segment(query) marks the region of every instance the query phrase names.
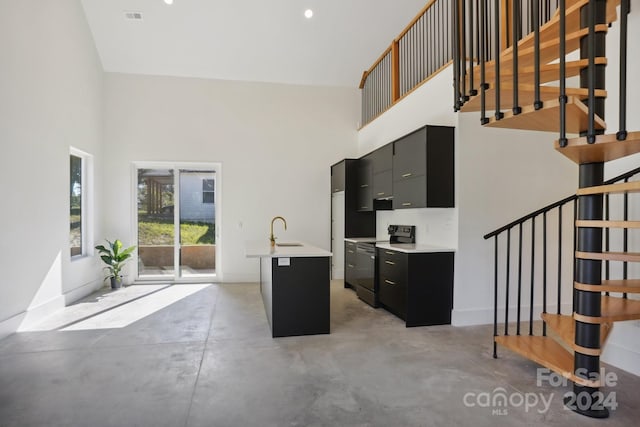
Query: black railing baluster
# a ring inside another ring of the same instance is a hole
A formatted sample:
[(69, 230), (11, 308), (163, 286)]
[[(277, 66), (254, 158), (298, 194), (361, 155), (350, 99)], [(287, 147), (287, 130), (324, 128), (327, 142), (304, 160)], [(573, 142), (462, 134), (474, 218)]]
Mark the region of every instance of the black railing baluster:
[(596, 109), (595, 98), (596, 74), (595, 69), (595, 52), (596, 48), (595, 25), (595, 0), (589, 0), (588, 5), (588, 39), (587, 43), (588, 47), (588, 121), (587, 142), (591, 144), (595, 143), (595, 107)]
[[(604, 219), (608, 221), (610, 218), (610, 195), (607, 193), (604, 198), (605, 208), (605, 215)], [(608, 252), (610, 251), (610, 228), (607, 227), (605, 230), (605, 251)], [(610, 260), (606, 259), (605, 262), (605, 280), (610, 280)], [(604, 293), (609, 297), (609, 292)]]
[(458, 21), (460, 23), (461, 39), (461, 49), (463, 56), (462, 66), (461, 73), (461, 83), (462, 103), (468, 98), (466, 88), (466, 66), (467, 46), (467, 42), (466, 40), (467, 36), (465, 23), (466, 15), (466, 1), (464, 0), (459, 1), (460, 7), (461, 16)]
[(493, 333), (494, 337), (493, 346), (493, 358), (497, 358), (497, 348), (495, 338), (498, 334), (498, 236), (496, 235), (494, 239), (494, 326)]
[(513, 71), (512, 69), (513, 81), (513, 102), (512, 111), (514, 115), (520, 114), (522, 110), (519, 104), (519, 78), (518, 55), (519, 29), (520, 21), (519, 17), (520, 11), (520, 0), (513, 0), (512, 5), (512, 39), (511, 43), (512, 51), (512, 63)]
[(540, 86), (541, 84), (540, 71), (540, 6), (538, 0), (535, 0), (531, 2), (532, 4), (533, 21), (534, 31), (534, 109), (538, 110), (542, 108), (543, 104), (541, 100), (541, 91)]
[(494, 54), (495, 88), (495, 117), (497, 121), (503, 118), (503, 114), (500, 107), (500, 51), (501, 53), (500, 44), (500, 6), (499, 8), (500, 0), (494, 0), (494, 35), (495, 39), (494, 42), (495, 50)]
[[(578, 199), (575, 199), (573, 205), (573, 220), (571, 229), (573, 233), (573, 250), (572, 254), (575, 254), (577, 250), (578, 238), (575, 225), (578, 218)], [(576, 263), (574, 258), (574, 262), (571, 263), (572, 267), (572, 284), (571, 288), (573, 289), (574, 285), (576, 281)], [(572, 312), (575, 312), (576, 296), (576, 292), (572, 292), (573, 297), (572, 300)]]
[(505, 303), (505, 336), (509, 335), (508, 332), (509, 305), (510, 272), (511, 242), (511, 229), (507, 229), (507, 245), (506, 268), (506, 277), (505, 284), (506, 282)]
[(453, 7), (454, 11), (451, 18), (455, 23), (453, 26), (454, 30), (451, 35), (453, 42), (455, 55), (455, 59), (453, 64), (454, 80), (454, 110), (457, 111), (461, 108), (460, 83), (460, 63), (463, 63), (462, 52), (460, 52), (458, 30), (459, 25), (457, 17), (459, 15), (458, 8), (458, 3), (456, 0)]
[[(623, 221), (628, 221), (628, 194), (626, 191), (623, 196)], [(628, 252), (628, 228), (624, 227), (623, 230), (623, 252), (626, 253)], [(628, 262), (624, 260), (623, 265), (623, 280), (628, 280)], [(623, 299), (627, 299), (627, 293), (623, 293)], [(624, 181), (626, 183), (630, 182), (628, 176)]]
[(565, 147), (568, 142), (566, 135), (566, 107), (568, 100), (566, 93), (566, 9), (565, 0), (559, 0), (560, 17), (559, 18), (559, 39), (560, 37), (559, 54), (560, 89), (559, 102), (560, 112), (559, 116), (560, 124), (560, 130), (559, 143), (560, 147)]
[(522, 223), (519, 226), (519, 238), (518, 245), (519, 243), (518, 252), (518, 278), (517, 301), (517, 335), (520, 335), (521, 313), (521, 305), (522, 283), (522, 256), (523, 246), (522, 242), (523, 234), (523, 228)]
[(487, 24), (485, 2), (484, 0), (480, 0), (480, 9), (479, 13), (480, 21), (479, 31), (482, 36), (482, 40), (480, 43), (480, 85), (481, 107), (481, 124), (484, 125), (490, 121), (486, 115), (486, 91), (487, 87), (486, 78), (486, 61), (487, 55), (486, 51), (487, 49), (486, 28)]
[[(543, 294), (542, 299), (543, 313), (547, 313), (547, 214), (546, 210), (543, 214), (543, 273)], [(542, 332), (543, 336), (546, 336), (546, 323), (547, 322), (543, 321), (543, 330)]]
[(626, 123), (627, 93), (627, 49), (628, 17), (630, 0), (621, 0), (620, 27), (620, 60), (619, 64), (620, 68), (619, 73), (619, 130), (616, 136), (618, 140), (625, 140), (627, 137)]
[(469, 24), (469, 34), (471, 39), (469, 44), (470, 48), (469, 63), (469, 95), (473, 96), (477, 95), (477, 91), (474, 86), (474, 59), (476, 52), (474, 49), (475, 48), (474, 25), (474, 0), (469, 0), (469, 16), (468, 20)]
[(558, 210), (558, 257), (557, 280), (557, 314), (561, 315), (561, 291), (562, 269), (562, 204)]
[(530, 301), (529, 324), (529, 335), (533, 335), (533, 318), (534, 296), (534, 289), (535, 281), (534, 283), (535, 261), (535, 218), (536, 217), (532, 218), (531, 233), (531, 269), (530, 273), (531, 277)]

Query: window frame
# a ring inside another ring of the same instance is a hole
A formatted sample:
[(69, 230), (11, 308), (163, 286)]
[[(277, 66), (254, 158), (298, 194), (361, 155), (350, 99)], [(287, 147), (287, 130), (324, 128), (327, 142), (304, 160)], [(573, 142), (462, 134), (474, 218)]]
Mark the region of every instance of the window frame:
[[(71, 255), (71, 243), (69, 240), (69, 256), (72, 261), (86, 258), (92, 256), (94, 252), (91, 243), (93, 240), (93, 167), (93, 156), (88, 153), (70, 146), (69, 155), (69, 162), (71, 163), (71, 156), (81, 159), (81, 173), (80, 178), (81, 182), (80, 193), (81, 200), (80, 207), (81, 210), (80, 215), (81, 250), (79, 254)], [(69, 197), (69, 204), (68, 215), (71, 215), (71, 201)], [(69, 174), (69, 186), (71, 183), (71, 177)], [(70, 223), (69, 224), (69, 233), (71, 232)]]

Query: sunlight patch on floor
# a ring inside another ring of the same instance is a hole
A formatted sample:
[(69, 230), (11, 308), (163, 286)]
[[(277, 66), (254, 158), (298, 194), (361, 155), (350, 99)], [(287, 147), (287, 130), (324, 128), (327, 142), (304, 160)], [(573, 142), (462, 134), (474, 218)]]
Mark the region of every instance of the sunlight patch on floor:
[(101, 329), (122, 328), (157, 312), (173, 304), (212, 285), (209, 284), (183, 284), (170, 286), (144, 297), (117, 307), (64, 328), (60, 331), (71, 331)]

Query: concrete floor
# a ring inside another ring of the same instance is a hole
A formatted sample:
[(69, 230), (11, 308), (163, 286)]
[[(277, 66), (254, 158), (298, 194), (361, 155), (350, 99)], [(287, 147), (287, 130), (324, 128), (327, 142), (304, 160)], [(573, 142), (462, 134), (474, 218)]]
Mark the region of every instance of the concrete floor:
[[(639, 378), (614, 368), (618, 383), (603, 390), (608, 395), (614, 391), (619, 406), (606, 421), (586, 418), (564, 409), (561, 396), (571, 387), (536, 386), (536, 365), (502, 349), (498, 361), (491, 358), (491, 326), (460, 328), (448, 326), (406, 328), (398, 318), (360, 302), (352, 291), (343, 289), (341, 282), (331, 283), (331, 335), (271, 339), (257, 284), (154, 286), (133, 286), (113, 292), (104, 290), (49, 318), (35, 331), (18, 333), (0, 341), (0, 426), (155, 426), (386, 426), (633, 426), (640, 420)], [(508, 397), (508, 406), (494, 407), (486, 400), (502, 393)], [(526, 398), (532, 405), (529, 409), (520, 403)], [(546, 412), (541, 398), (551, 401)]]

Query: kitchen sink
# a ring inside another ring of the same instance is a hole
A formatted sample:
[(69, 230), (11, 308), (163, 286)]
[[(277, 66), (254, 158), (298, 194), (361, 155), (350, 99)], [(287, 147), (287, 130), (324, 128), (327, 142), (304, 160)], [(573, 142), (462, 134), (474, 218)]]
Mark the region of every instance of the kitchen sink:
[(281, 247), (299, 247), (304, 246), (300, 243), (294, 242), (283, 242), (279, 243), (276, 243), (276, 246)]

